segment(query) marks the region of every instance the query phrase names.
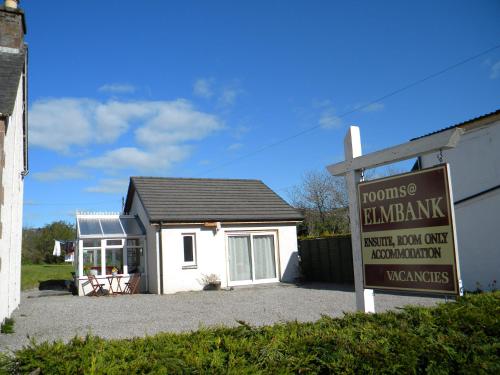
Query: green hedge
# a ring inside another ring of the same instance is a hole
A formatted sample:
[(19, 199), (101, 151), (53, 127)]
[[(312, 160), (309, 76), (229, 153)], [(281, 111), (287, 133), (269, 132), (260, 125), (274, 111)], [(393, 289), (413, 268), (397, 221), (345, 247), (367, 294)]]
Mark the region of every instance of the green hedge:
[(15, 358), (3, 364), (5, 370), (24, 373), (40, 368), (42, 374), (119, 374), (150, 373), (230, 373), (238, 374), (275, 373), (428, 373), (442, 374), (455, 373), (478, 374), (487, 373), (500, 374), (500, 292), (465, 296), (454, 303), (444, 303), (435, 308), (407, 307), (400, 311), (368, 315), (362, 314), (349, 314), (339, 319), (324, 317), (314, 323), (300, 323), (294, 322), (259, 328), (250, 327), (242, 321), (237, 328), (204, 329), (186, 334), (161, 334), (151, 337), (128, 340), (104, 340), (97, 337), (75, 338), (69, 344), (55, 343), (33, 344), (29, 347), (15, 353)]

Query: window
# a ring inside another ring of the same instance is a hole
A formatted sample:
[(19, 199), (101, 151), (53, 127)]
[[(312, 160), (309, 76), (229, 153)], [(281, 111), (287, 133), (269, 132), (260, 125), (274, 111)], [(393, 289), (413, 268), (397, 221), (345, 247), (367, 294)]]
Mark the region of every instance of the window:
[(100, 248), (101, 244), (101, 240), (97, 240), (94, 239), (90, 240), (83, 240), (83, 247), (85, 248), (89, 247), (93, 247)]
[(97, 275), (101, 275), (101, 247), (100, 249), (101, 241), (99, 240), (87, 240), (83, 241), (83, 251), (83, 268), (85, 273), (90, 272), (90, 270), (94, 270)]
[(193, 234), (184, 234), (183, 237), (184, 262), (184, 266), (191, 267), (196, 267), (196, 252), (195, 235)]
[(245, 234), (243, 233), (234, 235), (232, 234), (228, 236), (228, 248), (229, 278), (232, 285), (274, 281), (278, 279), (276, 262), (275, 233), (255, 233)]
[(141, 257), (143, 250), (139, 239), (127, 239), (127, 257), (128, 273), (142, 273), (143, 271), (141, 263)]
[(123, 248), (106, 248), (106, 274), (111, 274), (113, 268), (116, 268), (120, 274), (123, 273)]

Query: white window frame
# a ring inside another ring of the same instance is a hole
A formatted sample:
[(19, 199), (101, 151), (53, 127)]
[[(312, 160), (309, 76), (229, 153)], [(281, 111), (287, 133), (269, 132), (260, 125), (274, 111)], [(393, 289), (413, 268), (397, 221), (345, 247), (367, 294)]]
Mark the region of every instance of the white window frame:
[[(278, 235), (276, 231), (236, 231), (234, 232), (226, 232), (226, 236), (225, 240), (226, 244), (226, 267), (228, 286), (234, 286), (256, 284), (271, 283), (280, 281), (280, 271), (279, 273), (280, 265), (279, 250)], [(251, 265), (251, 279), (245, 280), (231, 281), (230, 275), (229, 242), (229, 237), (240, 237), (242, 236), (250, 237)], [(253, 237), (267, 235), (273, 236), (274, 245), (275, 267), (275, 278), (265, 279), (255, 279), (255, 265), (253, 243)]]
[[(111, 275), (106, 272), (108, 265), (106, 261), (107, 250), (122, 250), (122, 271), (121, 275), (128, 275), (128, 266), (126, 262), (126, 248), (123, 237), (119, 239), (115, 238), (106, 238), (106, 240), (103, 240), (103, 247), (102, 249), (104, 258), (103, 267), (106, 277)], [(120, 244), (108, 244), (108, 241), (120, 241)], [(116, 254), (116, 252), (113, 253)]]
[(101, 240), (97, 240), (99, 241), (99, 246), (85, 246), (84, 248), (82, 243), (82, 250), (81, 248), (82, 256), (82, 266), (81, 264), (82, 274), (82, 275), (79, 276), (86, 276), (82, 273), (85, 272), (83, 271), (85, 266), (84, 257), (84, 253), (87, 252), (93, 252), (93, 257), (97, 258), (98, 254), (101, 259), (101, 261), (99, 265), (95, 265), (91, 267), (99, 267), (100, 276), (104, 276), (102, 274), (102, 255)]
[[(197, 268), (197, 253), (196, 234), (194, 233), (182, 233), (181, 238), (182, 236), (182, 268), (185, 269)], [(185, 261), (184, 254), (185, 254), (184, 243), (184, 238), (186, 237), (191, 237), (192, 239), (193, 251), (193, 261)]]

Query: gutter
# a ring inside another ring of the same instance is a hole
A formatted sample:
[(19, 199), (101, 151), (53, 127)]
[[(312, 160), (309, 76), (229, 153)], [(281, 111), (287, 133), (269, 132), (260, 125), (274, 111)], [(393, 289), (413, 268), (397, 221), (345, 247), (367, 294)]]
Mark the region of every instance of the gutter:
[(459, 200), (455, 202), (454, 201), (454, 205), (457, 205), (467, 201), (483, 195), (496, 190), (499, 189), (500, 189), (500, 185), (498, 185), (491, 188), (487, 189), (475, 194), (465, 198)]
[[(301, 222), (304, 220), (279, 220), (277, 221), (220, 221), (221, 224), (226, 225), (234, 225), (263, 224), (296, 224)], [(151, 222), (151, 225), (155, 226), (166, 227), (178, 226), (187, 225), (203, 225), (209, 222), (217, 222), (214, 220), (208, 220), (201, 222), (162, 222), (164, 221)]]

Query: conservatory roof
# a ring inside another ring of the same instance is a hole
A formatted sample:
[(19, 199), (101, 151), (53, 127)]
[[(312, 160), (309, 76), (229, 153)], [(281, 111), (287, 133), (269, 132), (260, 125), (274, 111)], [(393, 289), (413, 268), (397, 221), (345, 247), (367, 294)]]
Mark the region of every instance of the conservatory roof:
[(94, 214), (78, 213), (76, 214), (77, 222), (78, 238), (117, 238), (141, 236), (145, 235), (145, 229), (138, 217), (130, 215), (110, 214), (104, 214), (96, 213)]

